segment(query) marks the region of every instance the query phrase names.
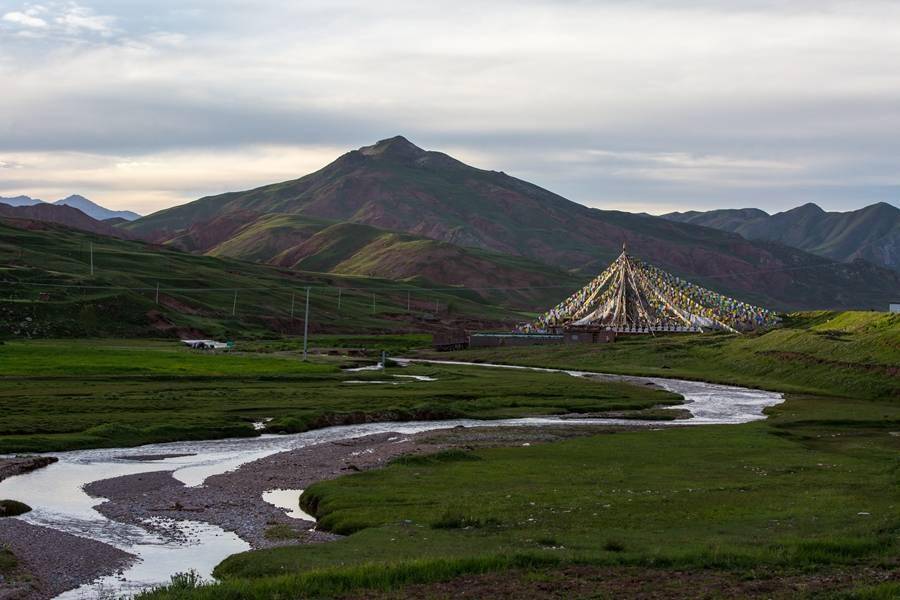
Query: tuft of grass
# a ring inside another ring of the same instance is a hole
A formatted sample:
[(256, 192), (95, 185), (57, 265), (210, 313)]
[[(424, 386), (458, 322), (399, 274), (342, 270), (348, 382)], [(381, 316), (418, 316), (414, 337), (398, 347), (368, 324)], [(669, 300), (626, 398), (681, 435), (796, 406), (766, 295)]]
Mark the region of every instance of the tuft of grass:
[(432, 529), (467, 529), (472, 528), (476, 529), (501, 526), (501, 521), (496, 517), (480, 518), (466, 515), (455, 509), (449, 509), (436, 520), (431, 523)]
[(0, 577), (9, 578), (18, 567), (18, 561), (14, 554), (8, 548), (0, 547)]
[(409, 466), (430, 465), (444, 463), (474, 461), (483, 460), (479, 456), (472, 452), (458, 449), (451, 449), (434, 453), (421, 455), (407, 455), (401, 456), (391, 461), (391, 464), (396, 464)]
[(264, 533), (264, 537), (269, 540), (276, 541), (296, 540), (300, 538), (299, 533), (286, 524), (276, 524), (267, 527)]

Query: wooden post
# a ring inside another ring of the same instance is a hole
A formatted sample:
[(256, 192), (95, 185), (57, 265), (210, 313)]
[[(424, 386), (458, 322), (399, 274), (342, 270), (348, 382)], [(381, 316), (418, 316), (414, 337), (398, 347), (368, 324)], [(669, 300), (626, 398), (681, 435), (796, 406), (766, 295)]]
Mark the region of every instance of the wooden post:
[(306, 362), (308, 354), (308, 333), (309, 313), (309, 309), (310, 289), (308, 286), (306, 289), (306, 304), (305, 308), (304, 329), (303, 354), (303, 360)]

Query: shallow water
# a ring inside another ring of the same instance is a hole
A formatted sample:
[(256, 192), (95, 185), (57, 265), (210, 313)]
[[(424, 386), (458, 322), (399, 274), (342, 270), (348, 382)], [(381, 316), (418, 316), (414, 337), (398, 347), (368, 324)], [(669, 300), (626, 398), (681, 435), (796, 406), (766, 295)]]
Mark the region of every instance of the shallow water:
[(285, 510), (286, 515), (292, 518), (315, 522), (316, 519), (301, 509), (299, 505), (299, 499), (303, 492), (303, 489), (274, 489), (266, 491), (262, 495), (262, 499), (266, 502), (272, 505)]
[[(675, 424), (737, 424), (765, 418), (763, 409), (784, 401), (780, 393), (695, 382), (656, 378), (627, 377), (622, 379), (641, 384), (652, 383), (685, 397), (683, 408), (692, 413), (693, 419), (670, 422), (611, 419), (565, 419), (542, 417), (488, 421), (466, 419), (428, 422), (378, 423), (334, 427), (291, 435), (265, 435), (249, 438), (167, 443), (120, 449), (102, 449), (55, 453), (60, 461), (43, 469), (0, 482), (0, 497), (20, 500), (32, 507), (33, 511), (19, 518), (29, 522), (107, 543), (136, 555), (139, 560), (120, 577), (113, 576), (66, 593), (61, 598), (96, 598), (103, 592), (132, 593), (167, 581), (172, 574), (193, 569), (208, 578), (214, 566), (229, 555), (250, 548), (240, 538), (215, 526), (187, 521), (175, 523), (189, 537), (186, 543), (168, 542), (142, 528), (109, 520), (93, 509), (104, 500), (90, 497), (81, 488), (94, 481), (125, 475), (156, 471), (171, 471), (174, 477), (188, 486), (199, 486), (210, 476), (233, 470), (244, 464), (276, 453), (320, 443), (388, 432), (408, 435), (424, 431), (462, 426), (541, 426), (587, 424), (609, 424), (646, 425), (658, 429)], [(451, 364), (566, 373), (579, 378), (596, 374), (585, 372), (442, 361)], [(293, 490), (290, 500), (297, 509)], [(167, 458), (158, 455), (182, 455)]]

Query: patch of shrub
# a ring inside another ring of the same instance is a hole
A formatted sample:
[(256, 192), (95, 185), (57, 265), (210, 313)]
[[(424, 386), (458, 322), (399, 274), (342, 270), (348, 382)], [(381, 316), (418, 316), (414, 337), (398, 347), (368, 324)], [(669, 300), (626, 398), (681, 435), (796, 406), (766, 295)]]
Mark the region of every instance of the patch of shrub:
[(448, 510), (439, 518), (430, 525), (434, 529), (454, 529), (477, 528), (498, 527), (502, 523), (497, 519), (492, 517), (486, 519), (482, 519), (463, 514), (455, 510)]
[(31, 507), (23, 503), (14, 500), (10, 500), (0, 500), (0, 518), (7, 517), (14, 517), (32, 511)]
[(625, 545), (621, 542), (617, 540), (609, 540), (604, 544), (603, 548), (605, 551), (614, 552), (621, 552), (625, 551)]
[(452, 449), (431, 454), (403, 456), (396, 459), (391, 463), (409, 466), (422, 466), (453, 462), (474, 461), (483, 460), (479, 456), (467, 451), (456, 449)]

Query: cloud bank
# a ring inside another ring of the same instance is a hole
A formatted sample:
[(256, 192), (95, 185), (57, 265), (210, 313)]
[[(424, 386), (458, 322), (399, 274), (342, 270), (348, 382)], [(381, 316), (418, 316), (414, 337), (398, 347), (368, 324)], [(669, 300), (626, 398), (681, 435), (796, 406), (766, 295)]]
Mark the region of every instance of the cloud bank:
[(212, 193), (297, 177), (322, 166), (345, 150), (399, 134), (482, 167), (505, 171), (592, 206), (653, 212), (751, 205), (774, 211), (812, 200), (832, 209), (851, 209), (876, 201), (900, 202), (900, 36), (894, 35), (900, 4), (876, 1), (832, 2), (635, 1), (415, 2), (370, 3), (359, 0), (271, 2), (136, 0), (26, 3), (0, 0), (0, 165), (17, 165), (0, 171), (0, 195), (54, 197), (79, 192), (114, 207), (150, 211)]

